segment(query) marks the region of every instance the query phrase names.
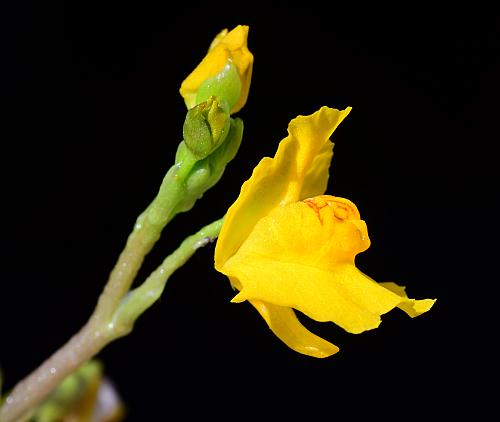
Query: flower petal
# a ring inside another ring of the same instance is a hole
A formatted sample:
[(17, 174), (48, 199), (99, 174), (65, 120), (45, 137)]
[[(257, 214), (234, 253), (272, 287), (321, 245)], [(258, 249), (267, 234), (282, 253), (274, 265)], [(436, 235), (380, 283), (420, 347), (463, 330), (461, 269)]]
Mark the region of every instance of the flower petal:
[(228, 33), (228, 29), (226, 28), (219, 32), (213, 40), (210, 46), (208, 51), (210, 52), (212, 50), (225, 38)]
[(273, 333), (289, 347), (299, 353), (314, 357), (321, 358), (331, 356), (339, 351), (338, 347), (307, 330), (298, 320), (294, 312), (291, 308), (274, 305), (262, 301), (254, 300), (250, 302), (257, 310), (264, 319)]
[(234, 255), (253, 229), (257, 222), (275, 208), (285, 204), (295, 202), (306, 197), (322, 194), (326, 188), (329, 167), (333, 145), (329, 139), (335, 129), (350, 112), (351, 108), (341, 111), (323, 106), (319, 111), (309, 116), (300, 116), (290, 122), (288, 130), (289, 134), (280, 144), (274, 158), (263, 158), (254, 170), (251, 178), (244, 183), (238, 198), (228, 211), (216, 246), (215, 257), (215, 266), (219, 270), (227, 259)]
[(326, 142), (313, 160), (305, 175), (301, 191), (298, 198), (301, 199), (313, 197), (323, 193), (326, 191), (329, 177), (329, 171), (330, 165), (333, 155), (333, 148), (334, 144), (331, 142)]
[(236, 254), (226, 261), (220, 270), (232, 279), (237, 279), (240, 292), (232, 301), (260, 300), (281, 306), (295, 308), (317, 321), (332, 321), (351, 333), (358, 333), (375, 328), (380, 324), (380, 316), (403, 302), (401, 296), (383, 287), (357, 269), (354, 264), (354, 256), (369, 246), (365, 223), (359, 219), (359, 214), (354, 204), (347, 200), (330, 196), (321, 196), (316, 198), (276, 208), (258, 222)]
[(404, 286), (400, 286), (395, 283), (391, 282), (381, 282), (380, 285), (389, 290), (395, 293), (400, 296), (404, 300), (397, 306), (406, 313), (412, 318), (420, 315), (430, 310), (436, 301), (436, 299), (427, 299), (417, 300), (408, 298)]

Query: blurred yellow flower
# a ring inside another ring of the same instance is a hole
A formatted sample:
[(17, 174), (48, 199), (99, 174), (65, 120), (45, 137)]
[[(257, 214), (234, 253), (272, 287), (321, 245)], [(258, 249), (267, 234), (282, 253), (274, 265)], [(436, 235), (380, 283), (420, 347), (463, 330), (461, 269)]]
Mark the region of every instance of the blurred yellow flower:
[(253, 54), (247, 49), (248, 26), (239, 25), (229, 32), (226, 28), (218, 34), (213, 41), (206, 56), (190, 75), (185, 79), (181, 85), (180, 92), (188, 108), (192, 108), (196, 105), (196, 101), (198, 90), (203, 83), (209, 79), (221, 73), (228, 64), (234, 65), (237, 70), (241, 84), (241, 88), (239, 97), (231, 109), (231, 114), (239, 111), (246, 103), (249, 91), (252, 73), (253, 61)]
[(330, 162), (333, 155), (333, 144), (329, 139), (335, 129), (350, 112), (350, 108), (342, 111), (324, 107), (310, 116), (300, 116), (290, 122), (287, 137), (281, 142), (274, 158), (264, 158), (254, 170), (250, 179), (243, 184), (239, 197), (228, 211), (216, 246), (215, 257), (216, 269), (228, 276), (233, 286), (240, 291), (231, 302), (249, 301), (263, 317), (272, 331), (287, 345), (298, 352), (315, 357), (326, 357), (338, 352), (338, 347), (310, 332), (298, 321), (293, 308), (318, 321), (332, 321), (351, 333), (360, 333), (377, 327), (381, 321), (379, 317), (397, 306), (413, 317), (427, 311), (433, 306), (434, 299), (414, 300), (407, 297), (403, 288), (393, 283), (377, 283), (357, 269), (354, 262), (355, 255), (367, 249), (370, 243), (365, 222), (361, 219), (356, 206), (349, 200), (323, 194), (327, 186)]

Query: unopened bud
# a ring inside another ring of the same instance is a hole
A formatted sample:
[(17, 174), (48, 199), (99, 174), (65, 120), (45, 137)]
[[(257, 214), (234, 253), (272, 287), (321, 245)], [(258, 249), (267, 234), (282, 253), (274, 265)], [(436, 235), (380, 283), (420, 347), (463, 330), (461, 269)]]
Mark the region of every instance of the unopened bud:
[(183, 128), (183, 133), (184, 141), (186, 145), (196, 158), (202, 159), (208, 156), (222, 144), (226, 137), (230, 126), (229, 113), (222, 108), (217, 98), (212, 96), (205, 101), (194, 107), (188, 111), (186, 117)]

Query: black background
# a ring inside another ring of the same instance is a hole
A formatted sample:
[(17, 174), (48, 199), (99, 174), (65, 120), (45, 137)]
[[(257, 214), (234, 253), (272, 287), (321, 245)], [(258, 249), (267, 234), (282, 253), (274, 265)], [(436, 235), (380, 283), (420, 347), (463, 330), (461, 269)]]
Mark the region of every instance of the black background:
[(256, 57), (250, 98), (240, 114), (246, 124), (243, 145), (219, 184), (201, 199), (192, 212), (177, 217), (146, 261), (141, 280), (188, 234), (224, 214), (261, 157), (273, 155), (290, 119), (299, 114), (310, 114), (323, 105), (354, 110), (333, 136), (336, 144), (328, 193), (353, 199), (367, 223), (373, 246), (357, 258), (358, 267), (377, 280), (404, 283), (413, 298), (439, 298), (431, 312), (413, 320), (396, 310), (384, 316), (380, 329), (353, 336), (332, 325), (305, 320), (309, 327), (341, 347), (340, 353), (323, 361), (299, 355), (280, 343), (249, 304), (229, 304), (233, 293), (226, 279), (212, 268), (213, 245), (202, 250), (171, 278), (160, 301), (139, 320), (133, 334), (110, 345), (99, 355), (129, 408), (127, 420), (266, 419), (277, 416), (295, 419), (378, 420), (404, 419), (435, 420), (459, 416), (485, 417), (494, 415), (498, 299), (493, 295), (499, 280), (495, 178), (498, 163), (492, 148), (498, 141), (499, 30), (489, 10), (437, 11), (414, 8), (342, 13), (335, 6), (275, 4), (276, 10), (252, 11), (252, 5), (216, 5), (175, 11), (165, 5), (108, 3), (92, 6), (87, 3), (31, 5), (20, 1), (3, 13), (3, 97), (8, 108), (3, 112), (1, 161), (2, 235), (0, 310), (0, 357), (7, 389), (36, 366), (84, 324), (138, 214), (153, 197), (180, 141), (185, 108), (177, 87), (204, 55), (211, 39), (221, 28), (250, 24), (249, 47)]

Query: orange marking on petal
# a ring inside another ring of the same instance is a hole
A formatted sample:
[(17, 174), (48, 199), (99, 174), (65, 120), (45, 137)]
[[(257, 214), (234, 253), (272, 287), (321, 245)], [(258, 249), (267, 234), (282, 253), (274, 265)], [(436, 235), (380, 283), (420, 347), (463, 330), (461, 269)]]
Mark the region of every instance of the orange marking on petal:
[(323, 208), (328, 204), (324, 203), (320, 205), (315, 201), (315, 198), (309, 198), (302, 201), (313, 210), (318, 218), (322, 226), (323, 224), (323, 220), (319, 211)]
[(341, 220), (359, 220), (360, 216), (356, 206), (350, 201), (346, 199), (329, 195), (322, 195), (312, 198), (308, 198), (302, 201), (312, 209), (316, 214), (322, 225), (324, 220), (322, 219), (321, 210), (326, 207), (333, 207), (333, 213), (336, 219)]

